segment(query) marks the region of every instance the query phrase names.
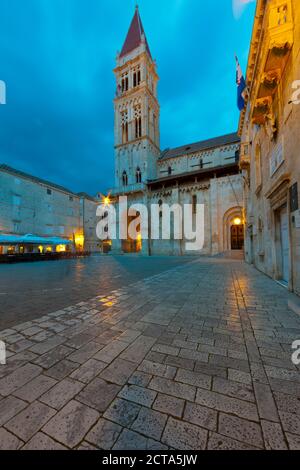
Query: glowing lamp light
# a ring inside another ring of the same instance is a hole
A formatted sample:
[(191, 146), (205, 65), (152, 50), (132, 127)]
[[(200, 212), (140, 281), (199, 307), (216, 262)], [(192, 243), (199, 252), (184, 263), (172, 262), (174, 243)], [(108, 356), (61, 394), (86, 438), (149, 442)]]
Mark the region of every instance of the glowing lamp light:
[(240, 226), (242, 222), (241, 219), (242, 218), (236, 217), (234, 220), (234, 225), (239, 226)]
[(106, 207), (108, 207), (109, 206), (111, 202), (110, 197), (109, 195), (105, 196), (102, 196), (102, 204)]
[(56, 247), (56, 251), (59, 253), (62, 253), (66, 251), (66, 245), (59, 245)]
[(82, 235), (76, 235), (75, 238), (75, 242), (76, 246), (83, 246), (84, 244), (84, 236)]

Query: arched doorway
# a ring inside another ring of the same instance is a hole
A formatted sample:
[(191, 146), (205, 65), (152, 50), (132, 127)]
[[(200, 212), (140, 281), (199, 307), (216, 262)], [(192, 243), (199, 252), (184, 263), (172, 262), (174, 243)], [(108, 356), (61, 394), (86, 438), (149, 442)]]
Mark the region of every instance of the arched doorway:
[[(127, 254), (132, 253), (138, 253), (142, 251), (142, 238), (140, 232), (140, 225), (138, 225), (137, 229), (138, 233), (135, 239), (130, 238), (129, 235), (126, 240), (122, 240), (122, 251)], [(130, 223), (134, 221), (136, 218), (136, 216), (128, 216), (127, 218), (127, 222), (129, 228)], [(137, 215), (140, 216), (139, 212)]]
[(231, 208), (224, 214), (223, 225), (223, 248), (224, 252), (231, 251), (243, 250), (244, 246), (244, 229), (242, 208), (237, 206)]
[(238, 223), (234, 223), (231, 227), (231, 250), (242, 250), (244, 247), (244, 225), (240, 222)]

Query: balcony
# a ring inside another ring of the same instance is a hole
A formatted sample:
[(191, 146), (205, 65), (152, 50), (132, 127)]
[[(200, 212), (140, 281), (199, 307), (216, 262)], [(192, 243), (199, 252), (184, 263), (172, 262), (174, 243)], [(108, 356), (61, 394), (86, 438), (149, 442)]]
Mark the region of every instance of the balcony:
[(252, 123), (258, 125), (264, 125), (266, 122), (267, 118), (270, 114), (272, 111), (272, 98), (271, 96), (267, 96), (267, 97), (256, 99), (253, 110), (252, 117)]
[(267, 97), (272, 96), (275, 92), (279, 83), (281, 76), (281, 72), (280, 68), (275, 70), (271, 70), (273, 71), (263, 73), (260, 84), (258, 94), (258, 99)]
[(271, 135), (275, 126), (272, 106), (274, 97), (278, 89), (278, 85), (282, 78), (294, 41), (294, 26), (291, 0), (269, 0), (267, 8), (267, 14), (268, 22), (266, 26), (264, 42), (261, 52), (261, 71), (257, 76), (257, 82), (255, 86), (254, 97), (254, 104), (251, 110), (252, 123), (258, 125), (265, 125), (269, 120), (270, 126), (270, 135)]
[(114, 197), (131, 194), (136, 193), (143, 192), (145, 191), (147, 187), (145, 183), (137, 183), (125, 186), (121, 186), (117, 188), (113, 188), (110, 192), (110, 197)]

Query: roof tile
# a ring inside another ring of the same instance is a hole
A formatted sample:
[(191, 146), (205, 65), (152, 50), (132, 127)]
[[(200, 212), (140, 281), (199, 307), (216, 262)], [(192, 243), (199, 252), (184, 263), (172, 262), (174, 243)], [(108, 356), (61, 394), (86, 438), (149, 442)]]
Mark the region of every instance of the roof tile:
[(137, 7), (132, 21), (129, 30), (124, 44), (121, 52), (120, 57), (126, 56), (141, 45), (143, 40), (143, 35), (145, 41), (147, 50), (151, 58), (150, 48), (148, 44), (142, 23), (139, 12), (138, 7)]

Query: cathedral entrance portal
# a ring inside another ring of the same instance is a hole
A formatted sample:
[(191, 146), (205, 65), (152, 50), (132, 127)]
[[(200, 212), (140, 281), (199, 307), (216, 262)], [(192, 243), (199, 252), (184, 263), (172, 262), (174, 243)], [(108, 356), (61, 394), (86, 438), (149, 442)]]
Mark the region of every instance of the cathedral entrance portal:
[[(141, 233), (138, 233), (136, 239), (133, 239), (129, 237), (128, 236), (127, 240), (122, 240), (122, 251), (125, 253), (139, 253), (142, 249), (142, 238), (140, 234)], [(135, 220), (135, 217), (128, 217), (128, 226), (129, 226), (131, 222)], [(137, 228), (140, 229), (140, 226)]]
[(230, 208), (224, 215), (223, 224), (223, 248), (224, 252), (233, 251), (240, 251), (244, 249), (244, 230), (243, 217), (241, 207), (237, 206)]
[(244, 247), (244, 227), (245, 226), (240, 223), (239, 224), (235, 224), (231, 226), (231, 250), (242, 250)]
[(142, 245), (141, 240), (134, 240), (128, 239), (122, 241), (122, 251), (125, 253), (138, 253), (141, 251), (142, 247)]

